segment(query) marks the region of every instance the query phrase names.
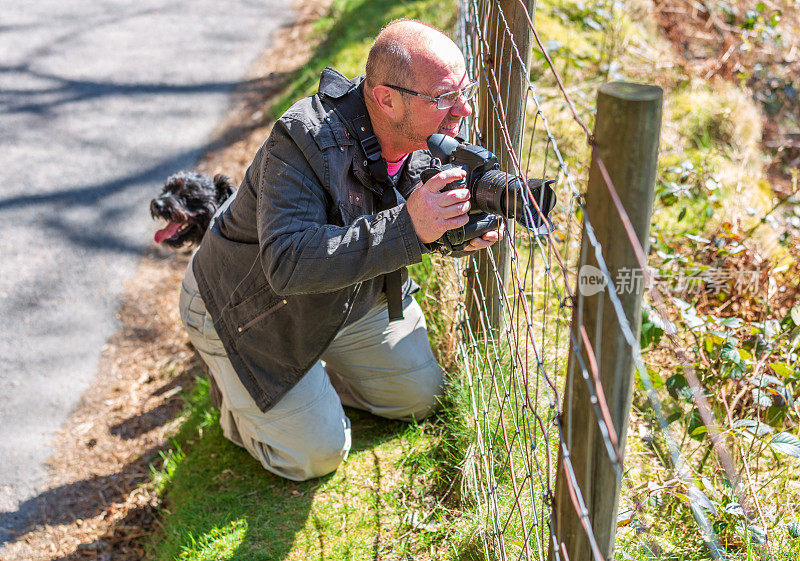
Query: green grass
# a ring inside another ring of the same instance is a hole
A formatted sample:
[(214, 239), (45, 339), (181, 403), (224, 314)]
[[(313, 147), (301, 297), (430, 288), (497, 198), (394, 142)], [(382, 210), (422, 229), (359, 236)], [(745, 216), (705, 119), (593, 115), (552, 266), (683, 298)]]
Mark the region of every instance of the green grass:
[[(353, 446), (346, 462), (334, 474), (308, 482), (290, 482), (268, 473), (247, 452), (224, 439), (218, 424), (218, 413), (210, 406), (206, 381), (201, 377), (188, 399), (182, 424), (169, 449), (153, 467), (153, 478), (164, 500), (160, 521), (162, 528), (146, 542), (148, 560), (226, 560), (327, 559), (356, 560), (388, 557), (438, 560), (451, 554), (462, 536), (451, 522), (459, 516), (437, 501), (447, 490), (458, 467), (460, 446), (447, 439), (441, 419), (411, 424), (390, 421), (348, 409), (352, 425)], [(321, 70), (329, 65), (352, 77), (362, 72), (369, 45), (382, 26), (399, 17), (418, 18), (446, 28), (454, 19), (454, 4), (441, 0), (396, 2), (364, 0), (335, 0), (329, 13), (316, 23), (316, 33), (327, 38), (315, 49), (312, 59), (290, 79), (274, 111), (278, 115), (296, 99), (315, 91)], [(439, 337), (443, 324), (432, 321), (432, 335)]]
[(166, 494), (161, 522), (164, 528), (149, 544), (148, 558), (159, 560), (178, 559), (194, 560), (217, 559), (244, 560), (299, 559), (363, 559), (389, 547), (403, 527), (397, 492), (404, 484), (397, 467), (409, 452), (428, 445), (423, 424), (414, 426), (383, 420), (364, 413), (349, 411), (353, 433), (353, 446), (349, 459), (333, 475), (307, 482), (291, 482), (269, 474), (247, 452), (224, 439), (208, 401), (206, 380), (200, 379), (191, 396), (186, 420), (173, 448), (155, 478)]
[[(370, 558), (481, 559), (498, 557), (491, 534), (492, 522), (483, 500), (485, 480), (494, 480), (502, 492), (496, 507), (502, 519), (511, 518), (504, 537), (508, 556), (517, 557), (522, 537), (521, 519), (510, 494), (509, 460), (519, 474), (524, 472), (523, 453), (506, 458), (503, 440), (519, 426), (523, 408), (516, 404), (501, 417), (497, 404), (511, 387), (509, 350), (484, 358), (480, 342), (465, 357), (458, 352), (453, 321), (460, 298), (457, 279), (439, 257), (427, 256), (411, 273), (424, 288), (417, 297), (426, 313), (432, 346), (450, 381), (442, 413), (433, 420), (408, 426), (350, 410), (354, 438), (352, 454), (336, 473), (312, 482), (293, 483), (268, 474), (247, 453), (224, 439), (209, 405), (206, 384), (199, 382), (189, 401), (181, 430), (153, 475), (165, 499), (161, 531), (148, 542), (149, 559), (366, 559)], [(669, 253), (686, 233), (702, 234), (731, 217), (730, 210), (741, 198), (761, 209), (765, 195), (764, 177), (756, 173), (742, 177), (741, 164), (758, 160), (758, 118), (744, 95), (728, 87), (692, 81), (676, 70), (658, 70), (621, 50), (619, 44), (656, 45), (661, 41), (631, 13), (604, 1), (555, 0), (537, 3), (536, 26), (544, 41), (559, 39), (550, 50), (582, 117), (592, 126), (595, 87), (609, 77), (661, 84), (667, 90), (653, 232), (656, 249)], [(315, 49), (313, 59), (292, 77), (274, 108), (276, 117), (298, 98), (315, 92), (321, 68), (331, 65), (350, 77), (362, 73), (369, 45), (381, 26), (398, 17), (415, 17), (447, 29), (454, 20), (453, 4), (442, 0), (403, 2), (336, 0), (330, 12), (316, 23), (316, 33), (327, 38)], [(708, 559), (696, 524), (682, 500), (671, 494), (660, 503), (641, 506), (648, 528), (626, 527), (617, 536), (617, 559), (625, 559), (623, 552), (637, 559)], [(584, 136), (567, 112), (540, 56), (532, 73), (546, 115), (572, 172), (584, 180), (588, 153)], [(629, 431), (624, 500), (633, 507), (640, 501), (640, 485), (670, 477), (670, 472), (640, 440)], [(536, 458), (545, 466), (547, 445), (557, 457), (557, 441), (544, 382), (539, 377), (514, 393), (530, 392), (548, 430), (535, 432)], [(528, 149), (536, 107), (529, 107), (522, 162), (531, 160), (531, 170), (555, 171), (552, 153), (546, 161), (540, 121), (532, 149)], [(539, 290), (546, 282), (539, 263), (536, 275), (523, 281), (533, 310), (551, 309), (549, 336), (561, 318), (554, 310), (553, 293)], [(576, 239), (574, 207), (563, 184), (556, 212), (568, 242)], [(800, 541), (782, 530), (773, 533), (773, 560), (796, 559)], [(562, 325), (561, 339), (542, 349), (553, 375), (563, 380), (565, 335)], [(737, 542), (734, 532), (720, 533), (730, 538), (731, 559), (760, 559), (759, 552), (746, 540)], [(521, 238), (518, 244), (521, 260), (537, 249)], [(547, 522), (539, 527), (541, 541), (546, 543)], [(539, 498), (544, 489), (534, 481), (532, 491)], [(563, 253), (574, 259), (576, 251), (564, 245)], [(609, 61), (620, 63), (614, 76)], [(473, 385), (464, 374), (469, 366)]]

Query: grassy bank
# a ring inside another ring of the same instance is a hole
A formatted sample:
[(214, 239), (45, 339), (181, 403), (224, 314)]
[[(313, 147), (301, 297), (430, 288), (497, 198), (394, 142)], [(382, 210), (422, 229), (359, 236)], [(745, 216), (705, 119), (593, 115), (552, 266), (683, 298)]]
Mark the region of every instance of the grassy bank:
[[(800, 311), (795, 312), (797, 267), (785, 261), (797, 252), (797, 235), (781, 217), (775, 227), (764, 217), (776, 203), (762, 138), (763, 110), (746, 86), (731, 80), (704, 79), (685, 67), (657, 21), (650, 0), (631, 2), (552, 0), (537, 3), (536, 24), (581, 115), (592, 126), (596, 86), (610, 79), (658, 84), (666, 91), (650, 261), (663, 279), (660, 287), (679, 302), (668, 317), (679, 329), (679, 339), (699, 372), (720, 426), (740, 468), (750, 470), (746, 493), (758, 508), (758, 519), (745, 517), (713, 453), (686, 388), (683, 366), (651, 321), (645, 344), (647, 365), (666, 406), (672, 437), (678, 441), (707, 500), (706, 512), (730, 559), (760, 559), (765, 549), (759, 531), (769, 535), (773, 559), (793, 559), (800, 548), (797, 502), (800, 491), (790, 474), (797, 468), (796, 440)], [(459, 295), (457, 282), (441, 259), (428, 257), (411, 272), (424, 288), (418, 297), (428, 317), (432, 346), (452, 379), (443, 413), (434, 420), (408, 426), (350, 410), (354, 441), (350, 459), (333, 475), (307, 483), (291, 483), (265, 473), (254, 459), (222, 438), (202, 380), (192, 392), (180, 431), (153, 474), (164, 500), (161, 531), (148, 542), (150, 559), (446, 559), (480, 559), (491, 554), (491, 524), (475, 495), (478, 490), (475, 406), (492, 400), (483, 395), (479, 377), (466, 379), (465, 371), (490, 363), (505, 380), (510, 360), (503, 352), (491, 357), (476, 344), (458, 349), (452, 320)], [(676, 479), (650, 405), (638, 380), (628, 442), (617, 559), (708, 559), (683, 483)], [(341, 0), (315, 24), (314, 36), (324, 38), (313, 50), (312, 59), (294, 74), (269, 108), (275, 117), (297, 98), (314, 91), (321, 68), (332, 66), (351, 76), (360, 73), (371, 40), (384, 23), (398, 17), (417, 17), (448, 29), (455, 18), (452, 3), (436, 0), (400, 3)], [(579, 183), (585, 179), (588, 157), (585, 137), (568, 112), (543, 58), (534, 50), (533, 80), (556, 139)], [(701, 283), (701, 292), (688, 292), (675, 284), (676, 276), (757, 266), (764, 276), (755, 290), (746, 294), (730, 283), (720, 293)], [(519, 460), (496, 457), (494, 478), (506, 490), (511, 483), (505, 463)], [(540, 411), (550, 408), (541, 380), (530, 380), (530, 390)], [(521, 529), (511, 524), (504, 535), (511, 552), (518, 552)], [(563, 356), (564, 335), (543, 345), (548, 357)], [(503, 426), (498, 411), (485, 411), (485, 426)], [(507, 494), (498, 505), (503, 517), (515, 507)], [(539, 450), (556, 444), (543, 436), (533, 444)], [(557, 209), (567, 224), (570, 208)], [(544, 294), (537, 304), (543, 308), (552, 295)], [(527, 260), (528, 244), (518, 244)], [(538, 277), (528, 287), (544, 284)]]
[(404, 542), (400, 535), (410, 527), (404, 516), (424, 508), (410, 490), (416, 483), (410, 470), (402, 467), (416, 449), (431, 446), (425, 425), (412, 426), (383, 420), (353, 411), (348, 412), (352, 422), (353, 446), (347, 462), (334, 474), (314, 481), (295, 483), (270, 475), (242, 449), (225, 440), (218, 426), (216, 413), (209, 413), (207, 382), (200, 380), (192, 395), (187, 417), (171, 451), (163, 455), (163, 462), (154, 475), (165, 496), (161, 531), (152, 542), (148, 558), (204, 560), (229, 559), (362, 559), (388, 555), (405, 547), (416, 555), (429, 551), (424, 534)]
[[(353, 410), (347, 411), (352, 423), (353, 446), (347, 461), (333, 474), (311, 482), (293, 483), (267, 473), (248, 453), (224, 439), (218, 425), (218, 414), (209, 404), (207, 386), (198, 368), (198, 383), (187, 398), (183, 421), (170, 449), (153, 466), (153, 477), (164, 501), (160, 514), (161, 530), (147, 541), (147, 559), (229, 560), (406, 558), (437, 559), (449, 556), (458, 540), (453, 538), (453, 528), (444, 522), (442, 510), (435, 507), (439, 493), (447, 492), (448, 483), (443, 474), (455, 468), (456, 459), (448, 457), (455, 447), (441, 437), (443, 423), (436, 419), (415, 425), (389, 421)], [(309, 61), (295, 72), (275, 98), (263, 101), (275, 117), (295, 100), (315, 91), (321, 69), (331, 65), (350, 77), (361, 73), (370, 43), (382, 26), (399, 17), (419, 18), (447, 29), (455, 16), (453, 4), (437, 0), (398, 3), (361, 0), (336, 0), (327, 14), (317, 21), (308, 40), (318, 42)], [(415, 275), (423, 283), (434, 283), (424, 264)], [(434, 321), (432, 332), (447, 328)]]

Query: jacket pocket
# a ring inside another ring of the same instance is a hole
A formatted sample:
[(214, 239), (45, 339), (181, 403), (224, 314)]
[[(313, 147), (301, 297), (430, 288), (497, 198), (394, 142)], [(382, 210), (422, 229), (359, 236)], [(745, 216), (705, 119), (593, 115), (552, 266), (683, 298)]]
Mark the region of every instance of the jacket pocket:
[(339, 212), (343, 219), (346, 226), (359, 217), (373, 213), (374, 199), (374, 194), (356, 182), (350, 181), (343, 181), (335, 188), (335, 196), (337, 200)]
[(241, 333), (263, 320), (287, 304), (287, 300), (284, 298), (267, 307), (267, 308), (250, 319), (239, 323), (236, 328), (237, 333)]
[(240, 334), (266, 318), (278, 310), (286, 304), (286, 299), (274, 292), (268, 283), (257, 259), (256, 259), (248, 273), (232, 292), (228, 303), (223, 309), (221, 313), (230, 333)]

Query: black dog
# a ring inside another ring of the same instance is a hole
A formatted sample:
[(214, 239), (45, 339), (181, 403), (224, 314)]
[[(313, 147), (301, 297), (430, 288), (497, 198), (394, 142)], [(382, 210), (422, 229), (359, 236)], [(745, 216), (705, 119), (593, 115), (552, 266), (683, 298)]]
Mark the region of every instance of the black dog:
[(166, 220), (168, 225), (155, 233), (154, 241), (178, 248), (186, 244), (199, 244), (209, 225), (212, 217), (221, 204), (236, 190), (227, 175), (216, 174), (213, 179), (206, 175), (185, 171), (179, 171), (168, 178), (164, 185), (161, 195), (150, 202), (150, 210), (152, 218)]

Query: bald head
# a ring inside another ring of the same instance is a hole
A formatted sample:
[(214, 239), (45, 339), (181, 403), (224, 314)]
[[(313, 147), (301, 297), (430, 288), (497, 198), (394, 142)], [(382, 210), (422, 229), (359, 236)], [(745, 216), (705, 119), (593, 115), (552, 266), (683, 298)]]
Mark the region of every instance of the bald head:
[(381, 146), (382, 154), (388, 161), (395, 161), (407, 153), (425, 148), (427, 138), (434, 133), (455, 135), (463, 119), (472, 113), (471, 107), (465, 95), (442, 97), (465, 89), (469, 81), (464, 58), (456, 44), (439, 30), (422, 22), (411, 20), (397, 20), (386, 26), (377, 37), (368, 56), (364, 94), (366, 106), (373, 128)]
[(428, 67), (442, 63), (451, 64), (463, 59), (459, 49), (453, 41), (436, 28), (415, 20), (397, 20), (387, 25), (380, 33), (373, 44), (369, 53), (366, 66), (366, 84), (371, 87), (382, 84), (391, 84), (403, 87), (412, 88)]

